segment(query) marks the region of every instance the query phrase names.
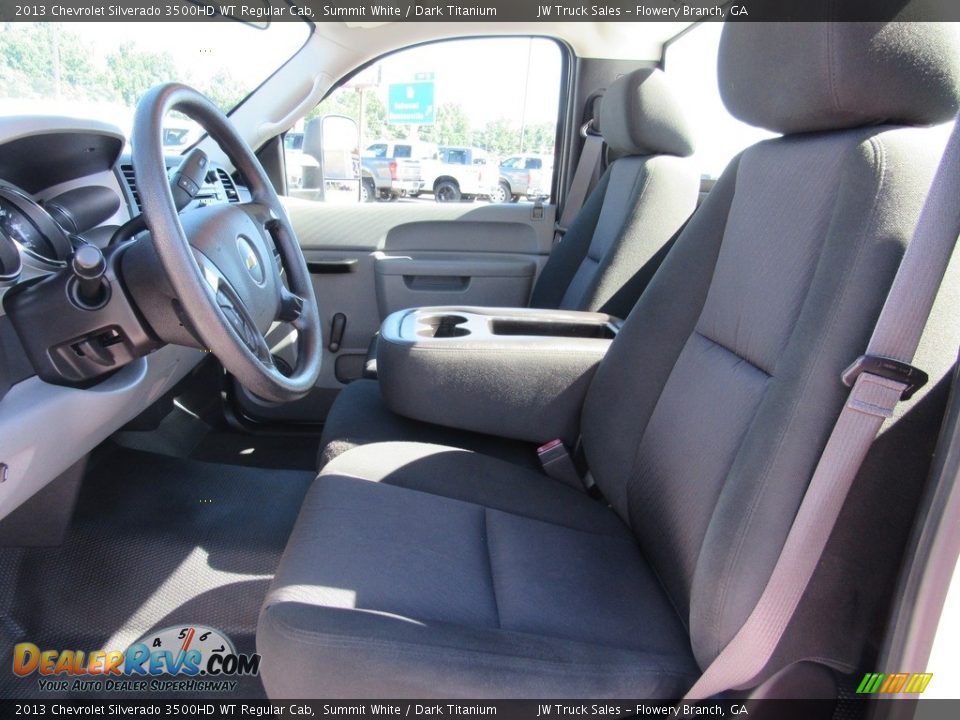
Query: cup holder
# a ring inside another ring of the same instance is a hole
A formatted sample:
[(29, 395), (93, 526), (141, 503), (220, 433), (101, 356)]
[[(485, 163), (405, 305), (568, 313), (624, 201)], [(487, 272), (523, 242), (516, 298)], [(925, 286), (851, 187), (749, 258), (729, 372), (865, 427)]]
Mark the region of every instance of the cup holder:
[(423, 318), (419, 320), (419, 327), (417, 334), (422, 337), (437, 338), (462, 337), (470, 334), (470, 330), (461, 326), (467, 322), (467, 318), (459, 315), (435, 315)]

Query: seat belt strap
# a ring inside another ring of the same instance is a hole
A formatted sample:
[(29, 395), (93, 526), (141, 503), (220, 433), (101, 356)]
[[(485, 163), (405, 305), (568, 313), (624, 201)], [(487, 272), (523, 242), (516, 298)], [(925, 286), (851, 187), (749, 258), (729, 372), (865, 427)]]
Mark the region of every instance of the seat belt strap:
[(581, 128), (581, 134), (584, 138), (584, 142), (573, 178), (569, 187), (561, 217), (555, 229), (554, 243), (559, 242), (580, 211), (586, 199), (591, 185), (601, 161), (604, 142), (602, 136), (591, 129), (593, 122), (592, 119)]
[(955, 123), (916, 228), (887, 297), (864, 356), (857, 360), (844, 374), (844, 382), (854, 385), (825, 447), (768, 583), (748, 619), (688, 692), (684, 700), (703, 700), (728, 690), (753, 688), (769, 663), (815, 571), (853, 481), (880, 428), (906, 393), (911, 395), (923, 378), (910, 366), (960, 233), (960, 121)]

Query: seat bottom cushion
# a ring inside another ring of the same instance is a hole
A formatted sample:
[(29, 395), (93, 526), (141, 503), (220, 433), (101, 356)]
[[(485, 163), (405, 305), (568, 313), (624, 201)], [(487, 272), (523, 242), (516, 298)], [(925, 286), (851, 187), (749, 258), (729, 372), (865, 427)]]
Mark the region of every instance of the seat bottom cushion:
[(699, 675), (684, 627), (622, 521), (608, 508), (541, 475), (498, 460), (459, 449), (388, 442), (355, 449), (339, 457), (318, 478), (308, 494), (263, 609), (257, 635), (264, 683), (270, 697), (679, 697)]
[(423, 442), (468, 449), (526, 467), (539, 468), (535, 445), (528, 443), (471, 432), (418, 421), (395, 414), (384, 404), (377, 380), (358, 380), (349, 384), (340, 392), (324, 424), (318, 459), (318, 468), (322, 469), (334, 458), (352, 448), (372, 443), (394, 441)]

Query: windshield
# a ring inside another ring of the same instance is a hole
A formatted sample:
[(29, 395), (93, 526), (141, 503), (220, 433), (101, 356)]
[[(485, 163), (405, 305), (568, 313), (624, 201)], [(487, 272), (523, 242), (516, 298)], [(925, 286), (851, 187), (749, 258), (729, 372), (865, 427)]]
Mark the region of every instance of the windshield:
[[(144, 91), (161, 82), (178, 81), (196, 87), (227, 113), (297, 51), (309, 37), (310, 25), (298, 22), (276, 22), (263, 29), (237, 22), (218, 22), (214, 32), (209, 23), (101, 23), (92, 22), (70, 23), (0, 23), (0, 115), (49, 114), (97, 119), (117, 125), (129, 138), (135, 105)], [(197, 126), (184, 118), (171, 117), (170, 127), (164, 129), (164, 142), (171, 151), (182, 150), (198, 138)]]

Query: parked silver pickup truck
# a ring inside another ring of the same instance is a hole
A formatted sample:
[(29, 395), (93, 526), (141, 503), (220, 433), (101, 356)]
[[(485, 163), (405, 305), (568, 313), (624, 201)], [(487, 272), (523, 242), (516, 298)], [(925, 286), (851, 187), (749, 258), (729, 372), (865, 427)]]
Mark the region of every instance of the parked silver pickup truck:
[(391, 200), (403, 196), (416, 196), (423, 188), (421, 169), (421, 162), (432, 160), (437, 157), (437, 146), (427, 142), (398, 140), (376, 142), (367, 147), (361, 156), (361, 201), (370, 202), (378, 199)]
[(509, 202), (518, 200), (522, 196), (532, 199), (550, 194), (550, 184), (553, 174), (553, 158), (545, 155), (527, 154), (519, 154), (507, 158), (500, 164), (500, 174), (498, 186), (491, 199), (495, 202)]

